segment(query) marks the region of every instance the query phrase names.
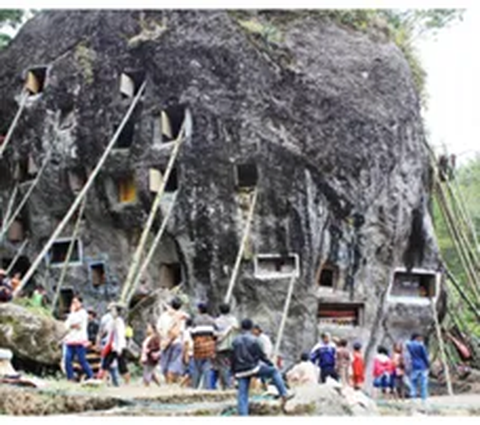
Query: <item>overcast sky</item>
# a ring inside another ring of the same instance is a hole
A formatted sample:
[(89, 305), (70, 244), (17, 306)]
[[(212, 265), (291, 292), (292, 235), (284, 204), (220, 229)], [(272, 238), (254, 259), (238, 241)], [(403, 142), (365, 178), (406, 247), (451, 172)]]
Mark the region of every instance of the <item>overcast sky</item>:
[(448, 151), (459, 155), (459, 161), (472, 156), (475, 152), (480, 153), (480, 112), (478, 106), (480, 99), (480, 68), (478, 58), (480, 50), (477, 43), (480, 38), (480, 8), (471, 8), (466, 10), (464, 20), (440, 31), (436, 39), (421, 40), (418, 44), (422, 62), (428, 74), (427, 81), (427, 89), (429, 97), (428, 109), (424, 114), (431, 136), (430, 143), (436, 146), (447, 145)]

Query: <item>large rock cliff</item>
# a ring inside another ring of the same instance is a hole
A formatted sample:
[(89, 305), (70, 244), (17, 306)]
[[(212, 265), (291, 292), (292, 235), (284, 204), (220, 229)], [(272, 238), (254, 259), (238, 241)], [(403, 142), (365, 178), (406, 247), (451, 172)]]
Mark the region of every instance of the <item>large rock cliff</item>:
[[(282, 22), (274, 41), (250, 25), (223, 11), (122, 11), (46, 11), (27, 22), (8, 49), (0, 54), (0, 127), (5, 133), (17, 109), (28, 69), (46, 66), (43, 92), (30, 97), (0, 165), (0, 208), (5, 213), (14, 185), (16, 164), (28, 172), (28, 155), (39, 167), (50, 152), (47, 166), (21, 215), (21, 225), (30, 238), (18, 270), (26, 271), (74, 200), (74, 190), (96, 163), (133, 99), (120, 93), (121, 73), (129, 74), (134, 91), (145, 77), (147, 89), (120, 141), (90, 191), (80, 234), (81, 246), (69, 269), (66, 288), (83, 293), (86, 303), (101, 311), (110, 300), (117, 299), (154, 196), (149, 187), (149, 168), (165, 169), (172, 147), (160, 134), (169, 132), (161, 113), (165, 110), (175, 134), (187, 107), (193, 120), (193, 135), (181, 148), (176, 167), (179, 194), (164, 238), (147, 273), (143, 289), (148, 291), (180, 281), (192, 300), (208, 299), (214, 310), (225, 295), (243, 232), (249, 201), (247, 186), (258, 177), (258, 195), (249, 242), (233, 294), (234, 311), (241, 317), (248, 315), (263, 324), (269, 334), (276, 335), (290, 279), (277, 275), (292, 265), (297, 254), (299, 271), (281, 352), (290, 360), (316, 342), (319, 331), (326, 330), (353, 340), (362, 340), (370, 353), (377, 343), (389, 342), (430, 325), (431, 309), (426, 303), (385, 302), (395, 268), (437, 270), (438, 259), (429, 210), (429, 169), (418, 99), (407, 62), (397, 46), (310, 16)], [(47, 283), (51, 295), (58, 279), (64, 243), (33, 277)], [(0, 247), (5, 266), (21, 243), (22, 237), (9, 235)], [(173, 197), (166, 193), (154, 230), (158, 229), (166, 207)], [(73, 232), (73, 222), (63, 234), (67, 238)], [(19, 193), (27, 191), (28, 183), (21, 185)], [(261, 255), (278, 254), (278, 260)], [(237, 167), (248, 162), (253, 167)]]

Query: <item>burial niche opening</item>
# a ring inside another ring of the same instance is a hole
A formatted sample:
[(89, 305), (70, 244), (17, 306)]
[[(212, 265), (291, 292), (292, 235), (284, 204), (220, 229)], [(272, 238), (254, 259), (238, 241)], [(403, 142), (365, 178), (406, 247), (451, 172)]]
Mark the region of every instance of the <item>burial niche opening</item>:
[(63, 288), (60, 290), (59, 299), (59, 309), (58, 311), (60, 320), (61, 318), (69, 312), (70, 306), (74, 296), (75, 295), (73, 289), (69, 288)]
[(339, 271), (336, 265), (329, 263), (325, 263), (321, 268), (320, 272), (318, 276), (318, 286), (323, 287), (330, 288), (334, 289), (338, 287)]
[(27, 227), (26, 220), (22, 216), (18, 216), (12, 223), (8, 229), (7, 238), (11, 243), (15, 243), (20, 242), (25, 240), (26, 235), (27, 231)]
[(363, 304), (345, 303), (319, 303), (318, 308), (318, 324), (323, 325), (350, 326), (360, 326), (363, 319)]
[(437, 274), (433, 271), (421, 271), (413, 269), (410, 273), (406, 270), (395, 270), (389, 296), (395, 298), (424, 299), (426, 300), (435, 297), (436, 293)]
[(47, 67), (39, 66), (41, 67), (36, 67), (32, 68), (27, 71), (27, 75), (25, 83), (25, 88), (30, 95), (34, 95), (42, 93), (44, 89), (46, 81), (47, 71)]
[(257, 279), (274, 279), (292, 277), (299, 277), (299, 259), (298, 254), (290, 254), (286, 255), (274, 254), (258, 254), (254, 260), (254, 274)]
[(118, 202), (122, 204), (132, 203), (136, 201), (137, 197), (137, 188), (134, 175), (133, 174), (129, 174), (125, 176), (119, 177), (116, 183), (117, 187)]
[(235, 184), (238, 189), (250, 189), (254, 188), (257, 184), (258, 178), (258, 172), (256, 164), (253, 162), (244, 163), (235, 165)]
[(181, 271), (181, 267), (180, 263), (168, 263), (170, 264), (163, 263), (160, 267), (160, 275), (159, 280), (161, 288), (166, 288), (171, 289), (181, 284), (182, 278)]
[[(163, 181), (164, 172), (157, 169), (149, 169), (149, 183), (150, 191), (153, 192), (158, 193), (159, 190)], [(165, 192), (170, 193), (174, 192), (178, 190), (178, 179), (177, 170), (174, 166), (171, 170), (170, 174), (165, 186)]]
[(80, 167), (79, 168), (75, 168), (68, 171), (67, 174), (68, 184), (70, 189), (74, 194), (78, 194), (84, 186), (87, 180), (87, 176), (85, 170)]
[(181, 129), (185, 119), (185, 115), (186, 111), (185, 105), (174, 105), (169, 107), (161, 112), (161, 120), (162, 140), (164, 143), (168, 143), (177, 139), (180, 134)]
[(2, 267), (5, 271), (10, 268), (10, 275), (14, 275), (19, 272), (21, 276), (24, 276), (30, 267), (30, 262), (27, 256), (20, 256), (12, 266), (13, 258), (2, 258)]
[(115, 149), (129, 149), (133, 143), (135, 132), (135, 123), (134, 118), (130, 118), (126, 123), (123, 128), (115, 144)]
[(98, 287), (103, 285), (107, 282), (105, 262), (93, 262), (89, 264), (90, 280), (92, 284), (94, 287)]
[[(53, 243), (48, 253), (48, 261), (51, 266), (59, 266), (64, 264), (67, 258), (67, 254), (69, 249), (70, 244), (72, 240), (71, 238), (67, 238), (58, 240)], [(75, 239), (73, 246), (72, 254), (69, 259), (68, 264), (73, 265), (77, 265), (81, 264), (82, 258), (82, 248), (80, 239)]]
[(28, 182), (34, 180), (38, 173), (38, 168), (31, 154), (26, 157), (17, 160), (14, 172), (14, 179), (19, 183), (23, 183)]
[(129, 72), (125, 72), (121, 74), (120, 81), (120, 92), (123, 98), (132, 98), (137, 95), (139, 90), (145, 79), (145, 71), (131, 71)]

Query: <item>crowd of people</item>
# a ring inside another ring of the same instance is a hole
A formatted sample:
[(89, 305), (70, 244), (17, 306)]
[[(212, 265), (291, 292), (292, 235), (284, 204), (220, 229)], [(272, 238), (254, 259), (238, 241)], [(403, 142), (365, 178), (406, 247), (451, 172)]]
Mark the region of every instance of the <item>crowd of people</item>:
[[(0, 268), (0, 303), (7, 303), (13, 300), (14, 293), (21, 284), (21, 273), (15, 271), (9, 276), (6, 270)], [(33, 291), (27, 294), (27, 293), (21, 290), (19, 296), (23, 298), (27, 297), (29, 299), (30, 305), (38, 307), (46, 307), (48, 302), (46, 290), (42, 285), (36, 285)]]
[[(248, 395), (251, 387), (267, 389), (270, 383), (277, 389), (283, 407), (292, 394), (291, 389), (298, 385), (324, 383), (331, 379), (359, 390), (363, 389), (365, 381), (365, 366), (361, 343), (354, 342), (350, 351), (348, 340), (332, 338), (328, 333), (321, 334), (321, 340), (308, 352), (303, 352), (298, 362), (283, 372), (275, 362), (272, 341), (259, 325), (247, 318), (239, 322), (231, 312), (229, 304), (220, 304), (218, 317), (211, 316), (206, 303), (198, 303), (196, 314), (192, 317), (182, 309), (182, 301), (178, 298), (173, 298), (155, 323), (147, 323), (140, 359), (143, 370), (143, 384), (148, 387), (153, 383), (160, 386), (162, 382), (191, 388), (216, 389), (237, 389), (239, 415), (248, 415)], [(77, 358), (79, 375), (84, 375), (87, 380), (99, 380), (110, 379), (113, 385), (118, 386), (121, 376), (126, 384), (131, 381), (126, 354), (127, 342), (131, 335), (122, 316), (124, 310), (120, 305), (112, 303), (98, 324), (94, 311), (87, 312), (83, 307), (81, 297), (75, 296), (72, 301), (70, 313), (65, 322), (68, 332), (63, 341), (64, 353), (63, 359), (65, 372), (69, 380), (77, 380), (72, 362)], [(374, 397), (417, 397), (418, 385), (422, 399), (426, 399), (428, 394), (428, 375), (429, 363), (427, 351), (420, 335), (414, 335), (404, 344), (394, 344), (391, 356), (385, 347), (379, 346), (373, 362), (373, 377)], [(87, 358), (89, 354), (97, 353), (98, 370), (94, 372)]]
[[(275, 359), (272, 341), (259, 324), (254, 324), (249, 318), (239, 322), (231, 312), (228, 304), (218, 305), (218, 317), (211, 316), (207, 303), (198, 303), (196, 313), (192, 317), (183, 310), (181, 298), (174, 297), (155, 323), (147, 323), (141, 349), (140, 362), (143, 369), (143, 384), (148, 387), (152, 382), (161, 386), (160, 372), (166, 385), (175, 384), (185, 387), (209, 389), (238, 389), (238, 410), (241, 415), (248, 415), (248, 396), (250, 387), (268, 389), (269, 383), (277, 388), (283, 407), (291, 394), (288, 389), (303, 384), (324, 383), (331, 379), (359, 390), (363, 389), (365, 381), (365, 365), (360, 342), (353, 343), (350, 349), (348, 340), (333, 338), (327, 333), (323, 333), (319, 342), (308, 352), (302, 352), (298, 362), (286, 370), (281, 371)], [(67, 332), (62, 342), (63, 352), (61, 367), (68, 380), (77, 381), (81, 379), (101, 381), (109, 379), (112, 385), (120, 386), (120, 376), (127, 385), (130, 381), (127, 353), (127, 347), (133, 336), (133, 329), (125, 323), (123, 316), (125, 309), (119, 304), (111, 303), (106, 312), (98, 322), (96, 311), (84, 309), (81, 296), (73, 296), (65, 324)], [(421, 335), (414, 334), (408, 342), (394, 344), (390, 353), (386, 347), (380, 345), (373, 360), (373, 398), (416, 398), (420, 388), (420, 396), (424, 401), (428, 396), (429, 357)], [(9, 302), (21, 278), (17, 274), (8, 279), (4, 270), (0, 270), (0, 301)], [(35, 288), (30, 298), (35, 305), (44, 305), (46, 297), (45, 290), (40, 286)]]

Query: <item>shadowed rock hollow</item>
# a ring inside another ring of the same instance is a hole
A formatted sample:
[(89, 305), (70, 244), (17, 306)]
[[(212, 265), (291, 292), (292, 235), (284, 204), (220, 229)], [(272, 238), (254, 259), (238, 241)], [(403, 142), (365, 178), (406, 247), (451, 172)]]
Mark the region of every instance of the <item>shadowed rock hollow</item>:
[[(115, 12), (111, 11), (46, 11), (27, 23), (7, 50), (0, 54), (0, 128), (6, 130), (16, 111), (27, 70), (40, 65), (47, 67), (43, 93), (30, 97), (0, 167), (0, 209), (5, 212), (14, 184), (15, 163), (32, 156), (38, 167), (51, 149), (50, 160), (21, 217), (30, 239), (23, 257), (29, 266), (72, 203), (74, 181), (93, 168), (132, 100), (119, 92), (122, 72), (130, 75), (136, 88), (144, 77), (147, 89), (121, 139), (91, 190), (79, 237), (83, 248), (69, 269), (66, 287), (83, 294), (87, 304), (102, 310), (108, 301), (118, 298), (134, 249), (154, 196), (149, 187), (149, 168), (165, 169), (172, 146), (162, 141), (161, 111), (167, 114), (174, 134), (187, 106), (193, 121), (193, 135), (181, 148), (176, 168), (179, 195), (164, 237), (145, 278), (145, 291), (182, 282), (192, 300), (209, 299), (214, 307), (224, 298), (241, 239), (249, 202), (248, 190), (237, 188), (236, 173), (244, 186), (258, 174), (258, 198), (250, 238), (233, 295), (234, 311), (240, 316), (249, 315), (274, 336), (280, 320), (289, 280), (274, 274), (290, 267), (292, 254), (298, 254), (299, 272), (281, 351), (290, 360), (316, 342), (319, 330), (329, 330), (340, 336), (363, 341), (370, 353), (377, 343), (408, 335), (414, 327), (424, 331), (431, 324), (429, 307), (423, 304), (383, 303), (395, 267), (437, 270), (438, 259), (429, 210), (429, 171), (418, 101), (407, 62), (396, 45), (313, 18), (299, 18), (278, 26), (281, 37), (273, 44), (224, 11)], [(53, 259), (40, 266), (34, 280), (46, 281), (51, 294), (61, 271)], [(0, 255), (7, 263), (21, 242), (4, 239)], [(154, 229), (158, 228), (176, 185), (172, 180)], [(280, 260), (272, 260), (262, 254), (279, 254)], [(63, 236), (72, 235), (73, 222)], [(235, 168), (249, 162), (253, 167)]]

